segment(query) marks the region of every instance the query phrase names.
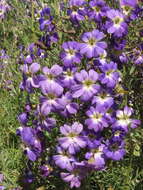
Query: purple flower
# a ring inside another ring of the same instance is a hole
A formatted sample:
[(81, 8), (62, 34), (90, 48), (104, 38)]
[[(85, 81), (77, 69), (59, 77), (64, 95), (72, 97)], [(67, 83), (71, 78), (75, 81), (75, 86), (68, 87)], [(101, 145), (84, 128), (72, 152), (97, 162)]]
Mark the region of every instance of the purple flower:
[(70, 0), (69, 3), (70, 9), (68, 9), (67, 13), (70, 17), (71, 21), (75, 24), (78, 24), (78, 22), (83, 20), (85, 19), (86, 11), (85, 7), (83, 6), (87, 3), (86, 2), (85, 0)]
[(81, 43), (80, 46), (80, 53), (85, 55), (89, 58), (96, 57), (99, 55), (103, 54), (104, 52), (104, 50), (107, 46), (106, 42), (102, 41), (99, 41), (105, 37), (105, 36), (103, 32), (99, 32), (101, 31), (95, 29), (91, 32), (87, 32), (82, 35), (82, 41), (85, 43)]
[(0, 190), (4, 190), (6, 187), (0, 185)]
[(133, 109), (127, 106), (126, 107), (125, 105), (124, 110), (118, 110), (116, 113), (117, 121), (113, 124), (113, 128), (120, 127), (126, 131), (126, 132), (128, 131), (128, 127), (135, 128), (141, 123), (139, 122), (141, 121), (130, 118), (133, 113)]
[(132, 9), (136, 8), (137, 4), (138, 4), (138, 0), (120, 0), (120, 5), (123, 10), (123, 12), (125, 15), (129, 15)]
[(118, 37), (120, 37), (124, 34), (126, 33), (127, 29), (127, 25), (124, 20), (124, 15), (120, 12), (117, 10), (112, 9), (108, 11), (107, 12), (107, 17), (112, 21), (108, 22), (108, 21), (106, 22), (107, 32), (111, 34), (113, 34)]
[(88, 13), (89, 18), (91, 19), (95, 19), (95, 21), (101, 21), (102, 17), (105, 16), (106, 16), (106, 12), (108, 9), (108, 8), (103, 0), (91, 0), (89, 3), (90, 9)]
[(45, 164), (41, 166), (40, 165), (40, 170), (43, 177), (48, 177), (52, 171), (53, 170), (49, 165)]
[(96, 108), (92, 107), (89, 108), (91, 109), (86, 112), (86, 115), (90, 118), (85, 120), (85, 124), (87, 125), (89, 129), (93, 129), (95, 132), (102, 131), (104, 127), (108, 127), (107, 117), (106, 114), (106, 110), (105, 108), (100, 106), (100, 107), (97, 106)]
[[(56, 86), (55, 83), (51, 84), (49, 84), (45, 82), (44, 82), (42, 83), (41, 84), (41, 90), (44, 95), (45, 96), (42, 96), (40, 97), (41, 107), (42, 110), (46, 109), (47, 111), (49, 108), (49, 112), (51, 111), (55, 111), (59, 109), (61, 109), (64, 107), (58, 103), (58, 98), (60, 98), (60, 96), (61, 96), (63, 92), (63, 88), (61, 87), (62, 88), (57, 88), (57, 84)], [(60, 86), (59, 84), (58, 86)]]
[(0, 174), (0, 184), (4, 179), (4, 175), (2, 174)]
[(53, 22), (51, 22), (53, 18), (50, 14), (52, 14), (50, 12), (50, 8), (47, 7), (43, 9), (40, 14), (41, 14), (41, 18), (39, 20), (40, 26), (40, 30), (48, 29), (49, 30), (52, 23)]
[(99, 106), (102, 106), (108, 109), (113, 105), (114, 101), (113, 97), (108, 92), (102, 91), (101, 92), (93, 97), (92, 104), (94, 105), (95, 104)]
[(60, 147), (57, 147), (57, 150), (58, 154), (53, 156), (53, 160), (54, 160), (56, 165), (60, 167), (61, 169), (65, 169), (70, 170), (72, 169), (72, 163), (75, 162), (75, 158), (72, 156), (67, 152)]
[(74, 77), (75, 72), (77, 71), (76, 67), (72, 67), (74, 68), (66, 68), (64, 72), (63, 70), (63, 74), (60, 78), (60, 83), (62, 86), (70, 89), (71, 87), (72, 86), (76, 84)]
[(33, 151), (28, 147), (26, 149), (25, 147), (24, 153), (26, 154), (29, 159), (30, 160), (34, 162), (35, 160), (36, 162), (37, 157), (36, 153)]
[(65, 66), (68, 67), (75, 63), (80, 63), (81, 61), (82, 56), (80, 55), (79, 50), (79, 43), (78, 43), (75, 41), (71, 41), (63, 43), (62, 47), (64, 50), (61, 54), (60, 56)]
[(80, 187), (81, 183), (80, 181), (80, 177), (79, 176), (74, 174), (75, 173), (66, 173), (62, 172), (61, 175), (61, 177), (64, 181), (69, 183), (70, 181), (70, 186), (71, 188), (76, 187), (76, 188)]
[(75, 76), (75, 78), (77, 82), (77, 84), (72, 87), (73, 94), (73, 98), (77, 98), (81, 97), (82, 100), (86, 101), (90, 100), (93, 96), (94, 95), (97, 93), (100, 87), (97, 83), (96, 85), (98, 77), (98, 73), (93, 70), (89, 70), (89, 72), (87, 72), (84, 70), (83, 69), (80, 73), (76, 73)]
[(100, 170), (105, 168), (105, 160), (103, 151), (104, 145), (101, 145), (97, 148), (91, 149), (91, 152), (87, 152), (85, 156), (85, 157), (88, 161), (87, 160), (87, 164), (91, 169)]
[(86, 146), (86, 142), (85, 139), (79, 134), (81, 133), (83, 129), (83, 125), (77, 122), (76, 122), (71, 126), (65, 124), (64, 126), (60, 127), (60, 130), (63, 135), (65, 135), (65, 137), (61, 137), (57, 140), (59, 140), (59, 143), (63, 149), (68, 150), (69, 153), (71, 154), (75, 154), (75, 153), (80, 151), (80, 149), (85, 147)]
[(84, 5), (86, 2), (85, 0), (69, 0), (69, 6), (71, 7), (75, 6), (79, 7)]
[(89, 149), (91, 149), (99, 147), (99, 146), (101, 143), (102, 138), (100, 130), (99, 132), (97, 132), (86, 129), (86, 132), (84, 129), (83, 134), (83, 135), (86, 139), (86, 142)]
[(44, 67), (43, 70), (44, 75), (41, 75), (41, 81), (39, 82), (42, 92), (43, 92), (45, 87), (46, 89), (49, 86), (55, 86), (53, 87), (59, 89), (59, 92), (63, 91), (63, 89), (61, 85), (59, 84), (58, 83), (58, 78), (61, 74), (63, 71), (62, 67), (61, 67), (57, 65), (53, 65), (50, 69), (48, 67)]
[(143, 64), (143, 55), (141, 56), (139, 56), (135, 62), (135, 64)]
[(21, 113), (18, 117), (19, 122), (24, 125), (28, 122), (28, 117), (27, 113), (23, 112), (24, 113)]
[(38, 121), (37, 125), (39, 125), (45, 130), (49, 131), (53, 128), (54, 128), (56, 124), (56, 120), (53, 118), (48, 117), (48, 115), (50, 112), (51, 108), (47, 106), (45, 107), (46, 106), (42, 106), (38, 105), (37, 110), (38, 111), (34, 114), (38, 116)]
[(29, 66), (26, 64), (25, 63), (22, 67), (21, 65), (21, 70), (23, 73), (23, 82), (21, 84), (21, 88), (27, 90), (29, 92), (31, 92), (31, 89), (34, 88), (38, 88), (39, 86), (39, 82), (37, 77), (36, 74), (40, 69), (40, 65), (37, 63), (33, 63)]
[(8, 5), (6, 1), (2, 0), (0, 2), (0, 20), (4, 19), (6, 13), (10, 10), (10, 6)]
[(118, 141), (112, 141), (112, 138), (111, 140), (106, 142), (106, 145), (103, 151), (107, 158), (109, 159), (109, 158), (113, 160), (117, 160), (115, 161), (123, 159), (123, 157), (126, 153), (125, 149), (125, 145), (124, 141), (116, 140)]
[(62, 112), (60, 113), (66, 117), (70, 115), (71, 114), (76, 114), (79, 107), (77, 103), (73, 102), (72, 101), (73, 98), (71, 93), (70, 92), (66, 92), (66, 94), (61, 97), (58, 101), (59, 103), (63, 105), (64, 109), (64, 111), (60, 111)]
[(19, 134), (20, 135), (22, 140), (25, 144), (27, 146), (25, 150), (25, 154), (27, 155), (30, 160), (35, 161), (37, 157), (38, 157), (42, 150), (41, 144), (38, 138), (37, 137), (36, 132), (33, 128), (27, 127), (20, 127), (18, 131), (17, 130), (17, 134)]
[(104, 72), (104, 73), (100, 75), (100, 79), (102, 84), (106, 84), (108, 88), (109, 87), (116, 87), (114, 86), (118, 83), (120, 75), (119, 76), (119, 72), (117, 72), (117, 64), (113, 63), (115, 62), (110, 62), (109, 64), (105, 64), (99, 68), (102, 70), (100, 71)]
[(63, 171), (61, 174), (61, 178), (66, 182), (70, 183), (70, 186), (71, 188), (76, 187), (76, 188), (80, 187), (81, 183), (81, 180), (85, 177), (87, 172), (86, 169), (86, 165), (82, 162), (80, 163), (76, 162), (72, 164), (72, 167), (69, 172), (64, 173)]

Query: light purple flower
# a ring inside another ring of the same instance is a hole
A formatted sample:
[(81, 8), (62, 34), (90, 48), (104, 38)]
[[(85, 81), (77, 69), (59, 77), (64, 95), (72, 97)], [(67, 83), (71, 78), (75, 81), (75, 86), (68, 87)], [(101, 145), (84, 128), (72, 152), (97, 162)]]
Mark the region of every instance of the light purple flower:
[(93, 129), (95, 132), (102, 131), (104, 127), (108, 127), (107, 117), (106, 115), (106, 111), (105, 107), (97, 107), (99, 106), (95, 107), (97, 108), (91, 107), (90, 108), (86, 113), (86, 114), (89, 118), (90, 119), (86, 119), (85, 122), (85, 123), (88, 127), (88, 129)]
[(77, 80), (77, 85), (74, 85), (72, 88), (73, 94), (73, 98), (77, 98), (81, 97), (81, 100), (87, 101), (91, 99), (98, 91), (100, 87), (97, 83), (98, 75), (98, 73), (93, 70), (89, 70), (89, 72), (84, 71), (86, 70), (81, 70), (81, 72), (80, 73), (76, 73), (75, 76), (76, 82)]
[(140, 126), (140, 121), (135, 119), (132, 119), (131, 116), (133, 113), (133, 109), (127, 106), (125, 106), (123, 110), (117, 110), (116, 114), (117, 120), (113, 125), (113, 128), (120, 127), (126, 131), (127, 132), (129, 127), (134, 128), (136, 128), (139, 124)]
[(105, 168), (105, 159), (103, 151), (104, 145), (101, 144), (98, 148), (92, 149), (91, 148), (91, 152), (87, 152), (85, 156), (85, 157), (88, 161), (87, 160), (87, 164), (91, 169), (100, 170), (101, 170)]
[(79, 7), (84, 5), (86, 2), (85, 0), (69, 0), (69, 6), (71, 7), (75, 6)]
[(52, 85), (56, 88), (60, 90), (58, 91), (63, 91), (63, 90), (62, 86), (58, 83), (58, 77), (62, 74), (63, 70), (62, 67), (61, 67), (58, 65), (54, 65), (50, 68), (49, 68), (45, 66), (43, 69), (43, 71), (44, 75), (41, 75), (41, 81), (39, 83), (40, 86), (42, 91), (44, 90), (45, 86), (49, 86), (48, 85), (50, 86)]
[(77, 122), (76, 122), (71, 126), (65, 124), (64, 126), (60, 127), (60, 131), (64, 136), (65, 134), (65, 137), (61, 137), (58, 139), (59, 143), (63, 149), (68, 150), (69, 153), (71, 154), (75, 154), (75, 153), (80, 151), (80, 149), (85, 147), (86, 146), (86, 142), (85, 139), (79, 134), (81, 133), (83, 129), (83, 125)]
[(64, 150), (60, 147), (58, 145), (57, 150), (58, 154), (53, 156), (53, 160), (54, 160), (56, 165), (60, 167), (62, 169), (66, 169), (70, 171), (72, 168), (72, 163), (75, 162), (75, 158), (68, 153), (68, 152)]
[(76, 188), (80, 187), (81, 183), (81, 180), (86, 176), (87, 172), (87, 168), (84, 162), (74, 162), (72, 165), (72, 167), (70, 171), (68, 172), (62, 172), (61, 174), (61, 178), (66, 182), (70, 183), (70, 186), (71, 188), (76, 187)]
[(77, 103), (73, 102), (72, 103), (73, 98), (71, 93), (70, 92), (66, 92), (66, 94), (61, 97), (58, 101), (58, 103), (63, 105), (64, 109), (64, 110), (60, 112), (60, 113), (66, 117), (70, 115), (71, 114), (76, 114), (79, 107)]
[(49, 84), (45, 82), (43, 83), (41, 83), (41, 90), (44, 96), (42, 96), (40, 97), (41, 107), (42, 110), (46, 109), (47, 111), (49, 108), (49, 112), (52, 111), (54, 111), (58, 109), (62, 109), (64, 107), (58, 103), (58, 98), (60, 98), (63, 92), (63, 88), (61, 87), (62, 88), (57, 88), (57, 84), (56, 86), (55, 83), (51, 84)]
[(106, 42), (102, 41), (101, 41), (105, 36), (103, 32), (99, 32), (101, 31), (95, 29), (91, 32), (87, 32), (82, 35), (82, 39), (83, 43), (80, 44), (80, 53), (85, 55), (89, 58), (97, 57), (98, 56), (104, 53), (104, 49), (108, 47), (107, 46)]

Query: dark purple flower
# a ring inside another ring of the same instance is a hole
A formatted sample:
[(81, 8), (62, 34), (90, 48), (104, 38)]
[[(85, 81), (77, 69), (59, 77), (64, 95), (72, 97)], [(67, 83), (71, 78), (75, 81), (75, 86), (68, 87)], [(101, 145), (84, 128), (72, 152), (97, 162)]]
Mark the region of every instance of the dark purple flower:
[(17, 130), (17, 134), (19, 134), (20, 135), (22, 140), (26, 146), (27, 146), (25, 150), (25, 154), (27, 155), (30, 160), (35, 161), (39, 155), (41, 153), (42, 149), (40, 141), (37, 137), (36, 132), (33, 128), (29, 127), (20, 127), (18, 132)]
[(68, 9), (67, 13), (70, 17), (71, 21), (75, 24), (78, 24), (78, 22), (83, 20), (85, 19), (86, 11), (85, 7), (83, 6), (87, 3), (86, 2), (85, 0), (70, 0), (69, 3), (70, 9)]
[(65, 135), (65, 137), (61, 137), (57, 140), (59, 140), (59, 143), (63, 149), (68, 150), (69, 153), (71, 154), (75, 154), (75, 153), (80, 151), (80, 149), (85, 147), (86, 146), (86, 142), (85, 139), (79, 134), (81, 133), (83, 129), (83, 125), (77, 122), (76, 122), (71, 126), (65, 124), (64, 126), (60, 127), (60, 130), (63, 135)]
[(37, 157), (36, 153), (33, 151), (28, 147), (26, 149), (25, 147), (24, 153), (26, 154), (29, 159), (30, 160), (34, 162), (35, 160), (36, 162)]
[(112, 139), (106, 142), (106, 146), (104, 147), (103, 151), (107, 158), (109, 159), (109, 158), (113, 160), (117, 160), (115, 161), (123, 159), (123, 157), (126, 153), (125, 149), (125, 145), (124, 141), (116, 140), (118, 141), (112, 141)]
[(81, 97), (82, 100), (86, 101), (90, 100), (93, 96), (94, 95), (97, 93), (100, 87), (97, 83), (98, 75), (98, 73), (93, 70), (89, 70), (89, 72), (84, 71), (86, 70), (81, 70), (81, 72), (75, 74), (75, 78), (77, 82), (77, 84), (72, 87), (73, 93), (73, 98), (77, 98)]
[(41, 16), (39, 20), (40, 26), (40, 30), (45, 30), (43, 29), (49, 30), (52, 23), (52, 21), (53, 17), (51, 15), (50, 8), (47, 7), (43, 9), (40, 14), (41, 14)]
[(102, 0), (91, 0), (89, 3), (90, 11), (89, 9), (88, 15), (90, 19), (95, 19), (95, 21), (101, 21), (102, 17), (105, 16), (106, 16), (106, 12), (109, 8), (107, 7), (105, 2)]
[(82, 40), (84, 42), (80, 44), (80, 53), (85, 55), (89, 58), (96, 57), (104, 53), (104, 49), (108, 47), (107, 46), (106, 42), (100, 40), (103, 39), (105, 37), (104, 33), (99, 31), (100, 30), (96, 30), (96, 29), (91, 32), (87, 32), (82, 35)]
[(50, 166), (50, 165), (45, 164), (41, 166), (40, 165), (40, 170), (43, 177), (48, 177), (52, 171), (53, 170)]
[(126, 33), (127, 29), (127, 25), (124, 20), (124, 16), (121, 12), (117, 10), (112, 9), (108, 11), (107, 12), (107, 17), (112, 21), (110, 22), (111, 21), (107, 22), (109, 21), (106, 22), (107, 32), (111, 34), (113, 34), (118, 37), (120, 37), (124, 34)]

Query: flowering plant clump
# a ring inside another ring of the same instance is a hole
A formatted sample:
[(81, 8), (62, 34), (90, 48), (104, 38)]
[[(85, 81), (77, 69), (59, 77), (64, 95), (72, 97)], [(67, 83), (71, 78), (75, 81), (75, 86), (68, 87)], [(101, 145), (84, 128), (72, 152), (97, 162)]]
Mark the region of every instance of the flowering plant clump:
[[(21, 124), (17, 132), (24, 144), (24, 152), (27, 156), (29, 160), (33, 162), (39, 160), (40, 164), (39, 169), (43, 177), (51, 176), (59, 171), (61, 177), (65, 182), (69, 183), (71, 188), (76, 187), (80, 187), (82, 181), (91, 171), (104, 170), (108, 167), (109, 161), (119, 161), (126, 155), (126, 136), (135, 128), (140, 124), (139, 120), (132, 118), (133, 113), (133, 109), (127, 105), (123, 104), (124, 96), (124, 92), (122, 80), (122, 73), (119, 69), (118, 64), (123, 55), (126, 44), (125, 38), (128, 33), (128, 27), (131, 21), (139, 16), (142, 10), (136, 2), (132, 3), (128, 1), (120, 1), (120, 9), (114, 9), (110, 7), (103, 1), (92, 0), (88, 2), (84, 0), (69, 0), (67, 13), (75, 31), (80, 28), (76, 35), (67, 33), (66, 41), (61, 40), (61, 31), (59, 32), (49, 7), (44, 8), (41, 12), (39, 22), (41, 31), (44, 31), (44, 35), (39, 39), (38, 43), (31, 43), (28, 49), (28, 53), (23, 59), (24, 64), (20, 67), (23, 77), (23, 79), (20, 85), (20, 89), (27, 92), (27, 101), (23, 112), (18, 117)], [(59, 59), (57, 62), (52, 62), (54, 47), (59, 50), (57, 55)], [(84, 22), (87, 21), (92, 24), (89, 30), (84, 29)], [(46, 65), (47, 59), (50, 63)], [(120, 51), (120, 56), (116, 53)]]

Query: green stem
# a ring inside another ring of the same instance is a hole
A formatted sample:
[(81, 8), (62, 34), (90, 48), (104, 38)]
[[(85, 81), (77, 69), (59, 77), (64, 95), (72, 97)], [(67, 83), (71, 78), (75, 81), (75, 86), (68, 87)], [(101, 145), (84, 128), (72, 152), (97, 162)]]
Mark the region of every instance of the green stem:
[(34, 4), (33, 0), (31, 0), (31, 9), (32, 21), (32, 31), (34, 31)]

